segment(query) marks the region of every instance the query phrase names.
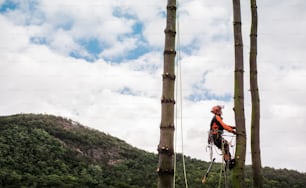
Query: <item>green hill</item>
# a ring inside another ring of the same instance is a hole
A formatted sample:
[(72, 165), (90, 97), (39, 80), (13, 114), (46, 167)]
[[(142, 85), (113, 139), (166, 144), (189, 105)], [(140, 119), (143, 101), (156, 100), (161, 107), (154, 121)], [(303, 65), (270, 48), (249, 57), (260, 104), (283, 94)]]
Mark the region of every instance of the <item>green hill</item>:
[[(0, 117), (0, 187), (93, 187), (124, 188), (157, 187), (157, 176), (156, 169), (158, 161), (157, 155), (136, 148), (117, 138), (89, 128), (71, 120), (50, 115), (18, 114), (19, 115), (5, 116)], [(264, 168), (265, 182), (265, 187), (289, 187), (294, 188), (305, 187), (306, 183), (306, 174), (299, 173), (291, 170), (277, 170), (270, 168)], [(206, 162), (186, 157), (186, 163), (187, 175), (189, 187), (204, 187), (201, 183), (201, 179), (208, 166)], [(215, 165), (210, 174), (209, 179), (205, 187), (215, 187), (218, 183), (220, 175), (220, 165)], [(177, 155), (176, 187), (180, 188), (185, 186), (182, 170), (181, 155)], [(247, 182), (251, 188), (251, 175), (250, 168), (247, 166)]]

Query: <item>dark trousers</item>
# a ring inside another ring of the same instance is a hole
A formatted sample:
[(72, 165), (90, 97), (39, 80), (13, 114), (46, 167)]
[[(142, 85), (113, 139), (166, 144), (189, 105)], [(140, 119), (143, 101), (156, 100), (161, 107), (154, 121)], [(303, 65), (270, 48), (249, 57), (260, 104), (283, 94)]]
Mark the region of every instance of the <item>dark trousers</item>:
[[(229, 151), (229, 146), (228, 141), (225, 140), (221, 135), (222, 134), (216, 133), (218, 134), (214, 134), (210, 135), (212, 136), (213, 143), (221, 150), (222, 150), (222, 144), (223, 146), (224, 156), (224, 160), (227, 161), (231, 160), (231, 155)], [(222, 143), (223, 141), (223, 145)]]

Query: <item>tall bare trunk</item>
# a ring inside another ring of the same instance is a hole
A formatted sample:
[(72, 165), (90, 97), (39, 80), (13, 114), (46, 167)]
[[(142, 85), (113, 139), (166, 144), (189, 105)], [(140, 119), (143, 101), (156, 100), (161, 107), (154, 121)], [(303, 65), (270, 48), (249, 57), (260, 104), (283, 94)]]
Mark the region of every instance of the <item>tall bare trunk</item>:
[(161, 100), (162, 109), (160, 129), (160, 141), (158, 147), (159, 159), (157, 173), (158, 171), (158, 188), (173, 188), (174, 168), (174, 151), (173, 146), (174, 124), (174, 107), (175, 103), (174, 96), (175, 74), (175, 57), (176, 53), (175, 48), (176, 24), (176, 0), (168, 0), (167, 7), (167, 22), (165, 32), (165, 38), (164, 61), (163, 84), (163, 88)]
[(261, 163), (260, 146), (260, 103), (258, 87), (257, 78), (257, 38), (258, 22), (257, 9), (256, 0), (251, 0), (251, 15), (252, 21), (251, 21), (250, 44), (250, 57), (249, 61), (250, 65), (250, 87), (252, 103), (251, 131), (251, 147), (252, 159), (253, 181), (253, 188), (263, 188), (263, 179)]
[(232, 179), (233, 187), (238, 188), (245, 188), (245, 175), (244, 171), (245, 167), (246, 143), (245, 119), (244, 108), (244, 86), (243, 75), (244, 71), (243, 64), (243, 47), (241, 27), (241, 19), (240, 0), (233, 0), (233, 4), (234, 32), (235, 54), (235, 73), (234, 80), (235, 78), (234, 87), (234, 101), (235, 119), (237, 132), (236, 149), (235, 157), (236, 161), (236, 165), (233, 170), (233, 174)]

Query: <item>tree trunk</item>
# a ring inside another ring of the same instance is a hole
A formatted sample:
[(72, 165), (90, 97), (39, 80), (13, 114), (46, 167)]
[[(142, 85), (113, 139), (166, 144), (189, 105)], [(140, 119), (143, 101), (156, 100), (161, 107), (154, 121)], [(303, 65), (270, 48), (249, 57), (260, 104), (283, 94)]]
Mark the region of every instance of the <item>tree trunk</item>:
[(160, 133), (160, 141), (158, 147), (158, 151), (159, 159), (157, 172), (158, 174), (158, 188), (173, 188), (174, 170), (174, 151), (173, 146), (174, 124), (174, 107), (175, 103), (174, 96), (175, 74), (175, 57), (176, 53), (175, 48), (176, 24), (176, 0), (168, 0), (167, 7), (167, 22), (165, 32), (165, 38), (164, 61), (163, 84), (161, 102), (162, 112), (161, 116)]
[(244, 188), (245, 182), (245, 176), (244, 172), (245, 166), (246, 144), (245, 118), (244, 109), (244, 86), (243, 75), (244, 71), (243, 64), (243, 46), (241, 28), (241, 19), (240, 0), (233, 0), (233, 12), (234, 24), (233, 22), (234, 30), (235, 56), (235, 73), (234, 80), (235, 78), (234, 87), (234, 106), (236, 127), (237, 131), (236, 144), (236, 152), (235, 154), (236, 164), (233, 170), (232, 179), (233, 187), (238, 188)]
[(249, 61), (250, 65), (250, 87), (252, 103), (251, 129), (251, 147), (252, 159), (253, 181), (253, 188), (263, 188), (263, 179), (261, 163), (260, 146), (260, 106), (258, 86), (257, 79), (257, 30), (258, 22), (257, 9), (256, 0), (251, 0), (251, 16), (252, 20), (251, 24), (250, 43), (250, 57)]

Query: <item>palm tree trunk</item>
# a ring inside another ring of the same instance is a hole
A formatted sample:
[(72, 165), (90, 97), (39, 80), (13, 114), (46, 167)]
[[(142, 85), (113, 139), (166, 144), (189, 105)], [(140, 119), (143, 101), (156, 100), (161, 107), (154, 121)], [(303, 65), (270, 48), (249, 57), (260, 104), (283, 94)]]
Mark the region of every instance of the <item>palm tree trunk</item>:
[(252, 20), (251, 24), (250, 43), (250, 57), (249, 61), (250, 65), (250, 87), (252, 103), (251, 131), (251, 147), (252, 159), (253, 181), (253, 188), (263, 188), (263, 179), (261, 163), (260, 146), (260, 103), (258, 87), (257, 78), (257, 34), (258, 22), (257, 9), (256, 0), (251, 0), (251, 16)]
[(175, 57), (176, 53), (175, 48), (176, 24), (176, 0), (168, 0), (167, 7), (167, 22), (165, 32), (165, 38), (164, 61), (163, 84), (162, 91), (161, 104), (162, 109), (160, 129), (160, 141), (158, 147), (159, 159), (157, 173), (158, 171), (158, 188), (173, 188), (174, 168), (174, 150), (173, 146), (174, 124), (174, 107), (175, 103), (174, 96), (175, 74)]
[(236, 127), (237, 131), (236, 144), (236, 152), (235, 154), (236, 164), (233, 170), (232, 179), (233, 187), (238, 188), (244, 188), (245, 182), (245, 176), (244, 172), (245, 166), (246, 144), (245, 118), (244, 109), (244, 86), (243, 75), (244, 71), (243, 64), (243, 47), (241, 27), (241, 19), (240, 0), (233, 0), (234, 33), (235, 51), (235, 73), (234, 80), (235, 78), (234, 87), (234, 106)]

